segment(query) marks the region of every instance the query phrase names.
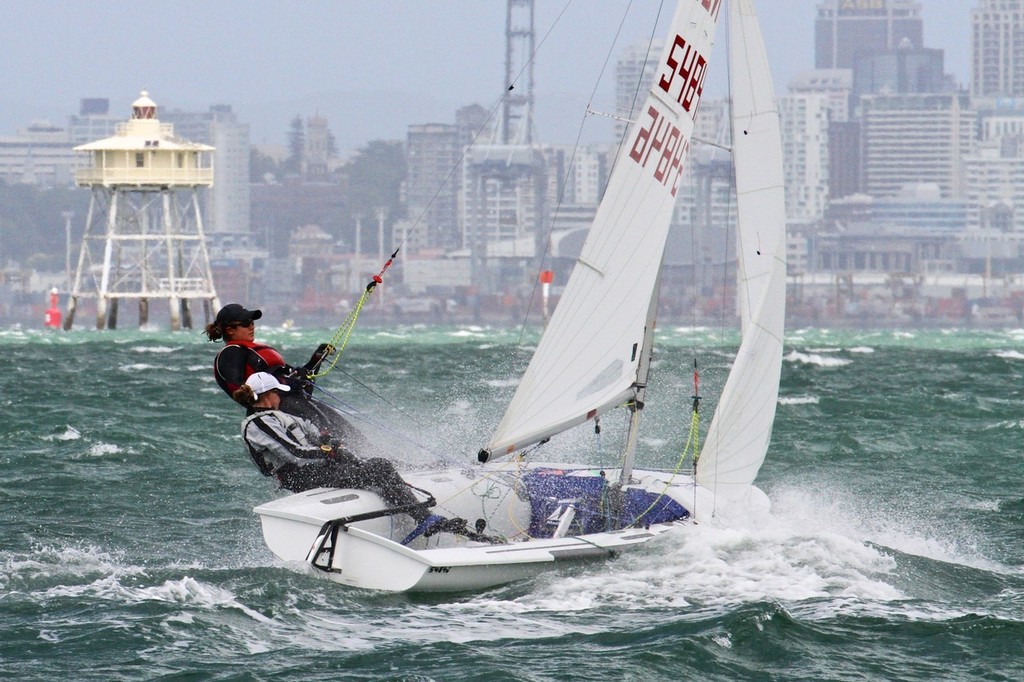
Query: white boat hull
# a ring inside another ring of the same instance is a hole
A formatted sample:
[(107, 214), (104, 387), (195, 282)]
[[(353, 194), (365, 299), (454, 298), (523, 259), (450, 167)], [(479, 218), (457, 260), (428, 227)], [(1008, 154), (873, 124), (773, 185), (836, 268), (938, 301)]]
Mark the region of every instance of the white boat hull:
[(589, 531), (582, 496), (560, 500), (543, 494), (552, 490), (523, 487), (521, 474), (550, 485), (606, 488), (603, 472), (595, 469), (564, 469), (550, 465), (505, 465), (417, 472), (403, 476), (411, 485), (429, 492), (438, 501), (432, 512), (466, 519), (472, 528), (477, 519), (489, 519), (483, 533), (508, 539), (500, 544), (470, 541), (459, 535), (443, 533), (401, 544), (415, 524), (404, 513), (333, 525), (329, 522), (380, 511), (387, 508), (376, 494), (361, 490), (321, 488), (291, 495), (256, 507), (268, 548), (282, 560), (310, 563), (330, 579), (346, 585), (373, 590), (443, 592), (485, 589), (534, 576), (563, 562), (607, 558), (639, 546), (694, 520), (694, 510), (712, 509), (711, 495), (686, 476), (656, 471), (635, 470), (630, 490), (645, 508), (650, 500), (666, 509), (657, 522), (646, 524), (640, 512), (633, 512), (642, 522), (622, 529)]

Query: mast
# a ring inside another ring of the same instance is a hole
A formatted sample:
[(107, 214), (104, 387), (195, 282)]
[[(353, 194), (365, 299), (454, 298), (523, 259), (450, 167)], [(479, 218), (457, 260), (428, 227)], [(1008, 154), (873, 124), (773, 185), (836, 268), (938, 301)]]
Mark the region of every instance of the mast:
[(633, 399), (629, 405), (630, 417), (626, 440), (626, 449), (623, 456), (622, 470), (620, 474), (619, 485), (623, 486), (629, 483), (635, 459), (636, 445), (639, 430), (640, 414), (644, 407), (649, 371), (652, 358), (657, 309), (661, 283), (661, 269), (659, 268), (657, 280), (648, 309), (648, 312), (640, 354)]

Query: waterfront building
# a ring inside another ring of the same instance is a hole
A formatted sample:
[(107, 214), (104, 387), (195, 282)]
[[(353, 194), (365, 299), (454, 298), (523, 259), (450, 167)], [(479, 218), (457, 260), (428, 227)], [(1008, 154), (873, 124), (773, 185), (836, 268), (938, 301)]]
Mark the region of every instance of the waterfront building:
[(918, 230), (923, 233), (932, 231), (954, 235), (961, 234), (967, 229), (969, 206), (968, 200), (943, 197), (939, 186), (933, 183), (906, 184), (894, 197), (874, 200), (871, 221), (877, 224), (902, 227), (911, 230)]

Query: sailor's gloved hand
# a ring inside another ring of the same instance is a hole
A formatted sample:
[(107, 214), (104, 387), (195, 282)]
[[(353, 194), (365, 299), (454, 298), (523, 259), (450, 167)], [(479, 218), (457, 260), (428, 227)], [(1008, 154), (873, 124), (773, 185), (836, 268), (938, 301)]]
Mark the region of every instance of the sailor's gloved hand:
[(320, 359), (327, 357), (335, 352), (335, 349), (333, 345), (327, 343), (323, 343), (318, 346), (313, 355), (315, 358)]

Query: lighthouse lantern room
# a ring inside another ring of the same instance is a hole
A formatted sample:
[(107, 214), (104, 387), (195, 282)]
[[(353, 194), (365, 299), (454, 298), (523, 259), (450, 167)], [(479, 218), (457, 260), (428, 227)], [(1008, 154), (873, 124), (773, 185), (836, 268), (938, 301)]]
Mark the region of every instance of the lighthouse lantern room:
[(173, 330), (192, 326), (190, 301), (202, 301), (206, 320), (219, 307), (206, 246), (200, 200), (203, 189), (213, 186), (212, 147), (175, 137), (172, 125), (158, 121), (156, 105), (145, 90), (133, 104), (131, 119), (118, 125), (114, 136), (79, 146), (74, 149), (89, 155), (91, 165), (76, 172), (76, 185), (91, 188), (92, 194), (64, 325), (65, 330), (72, 326), (79, 299), (96, 298), (96, 328), (117, 328), (118, 305), (123, 301), (137, 300), (140, 326), (148, 324), (150, 300), (168, 300), (170, 311), (170, 325)]

